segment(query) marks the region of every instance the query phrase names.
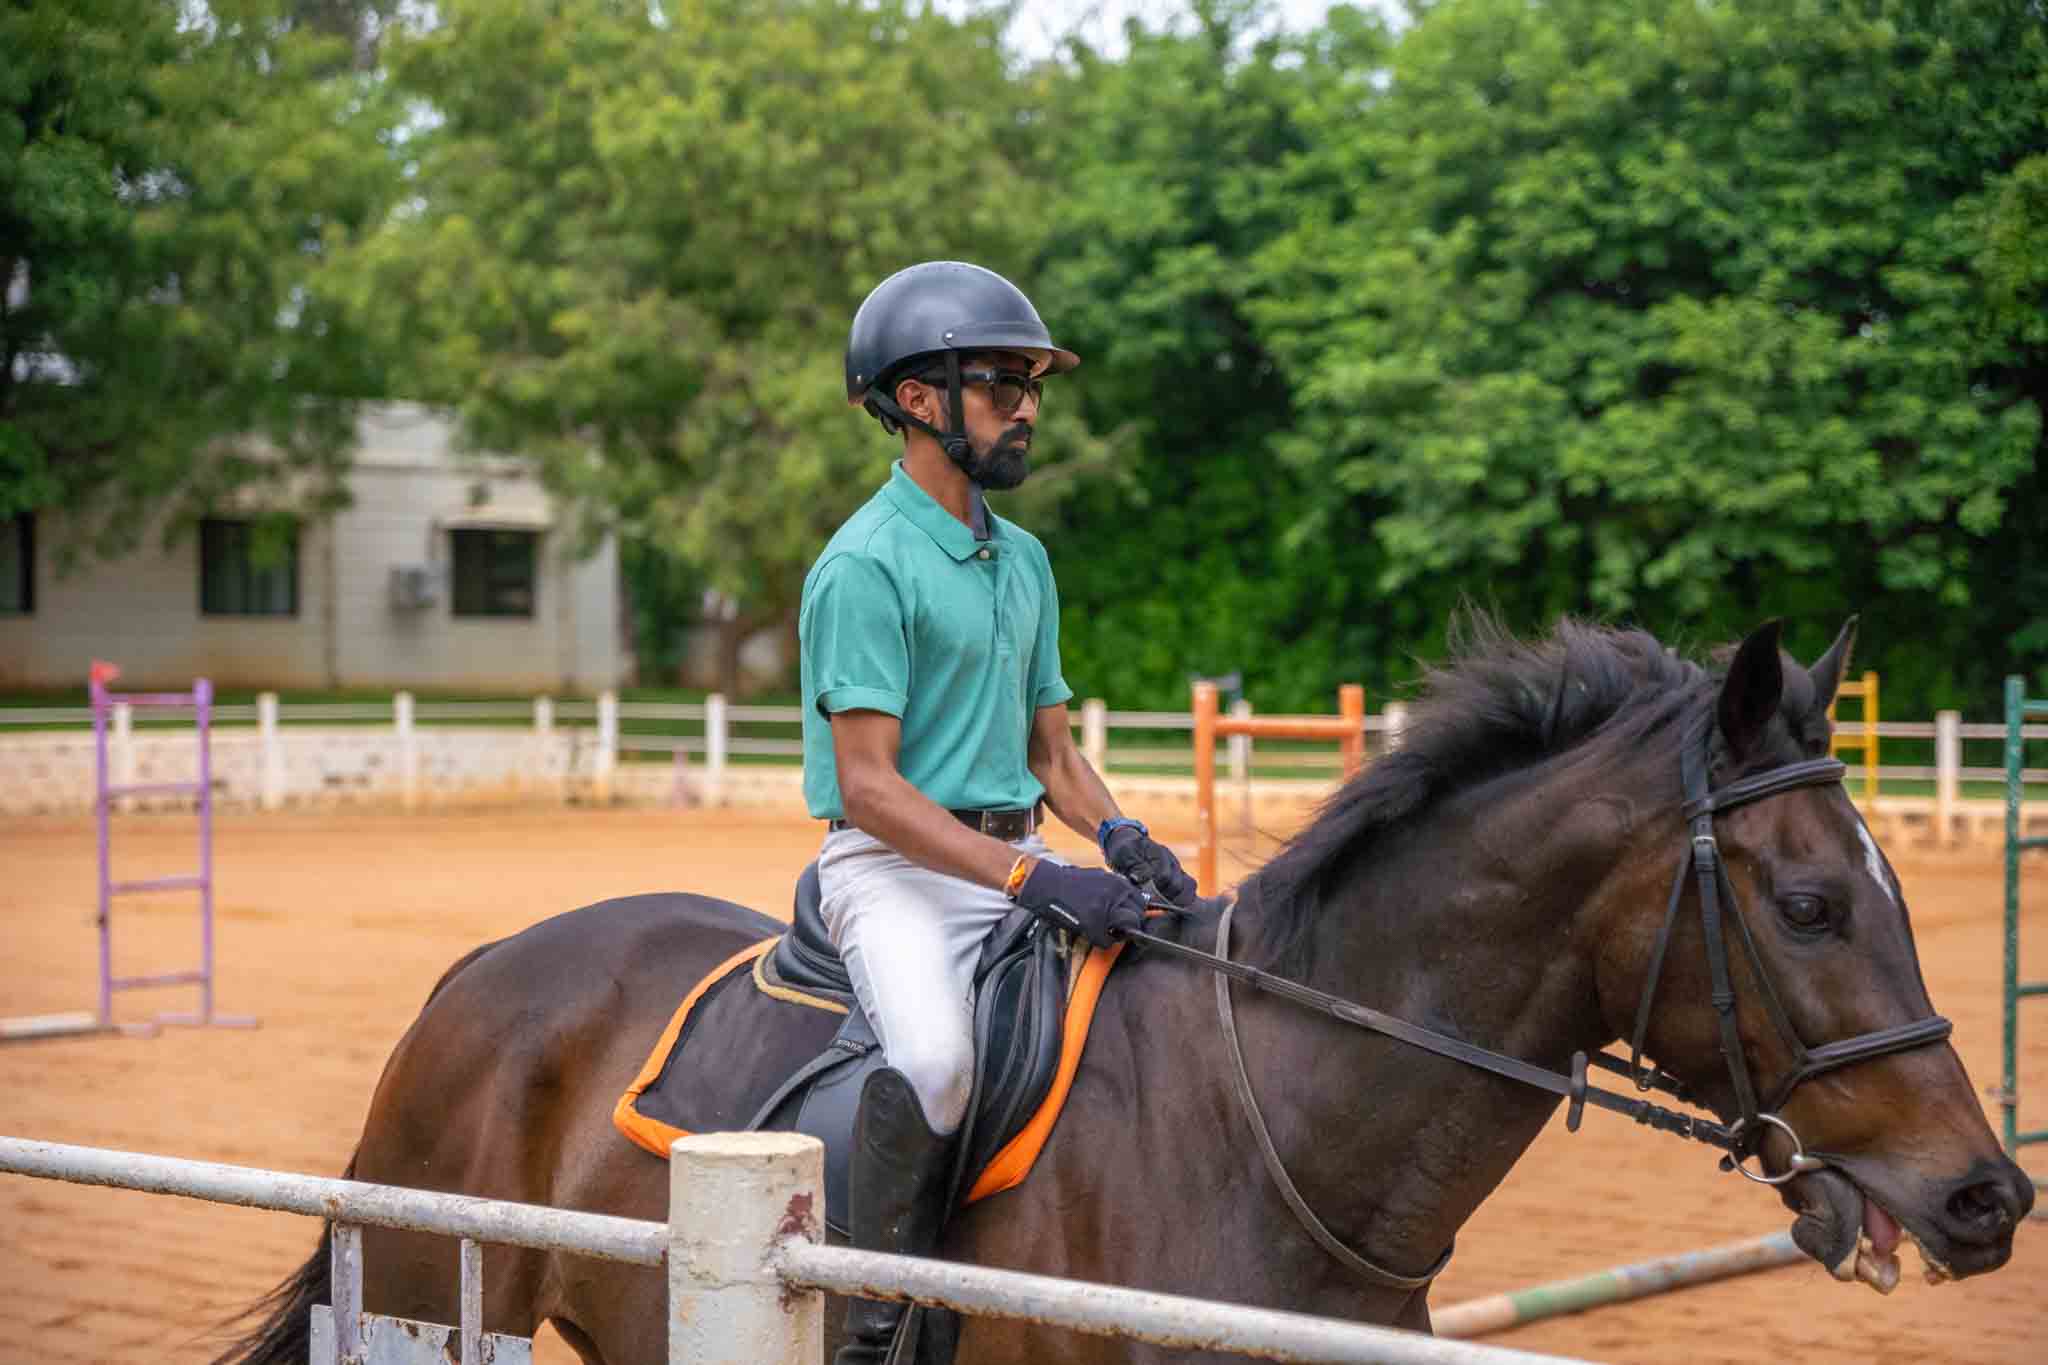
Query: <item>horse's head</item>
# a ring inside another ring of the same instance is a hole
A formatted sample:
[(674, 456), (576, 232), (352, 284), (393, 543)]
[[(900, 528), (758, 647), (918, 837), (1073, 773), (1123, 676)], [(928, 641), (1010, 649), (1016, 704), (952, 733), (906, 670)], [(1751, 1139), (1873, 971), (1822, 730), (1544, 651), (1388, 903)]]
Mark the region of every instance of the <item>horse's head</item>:
[[(1601, 911), (1600, 994), (1611, 1026), (1625, 1035), (1637, 1030), (1637, 1003), (1651, 993), (1652, 1009), (1639, 1035), (1645, 1051), (1726, 1119), (1761, 1137), (1759, 1159), (1797, 1215), (1794, 1240), (1842, 1279), (1859, 1278), (1886, 1292), (1896, 1282), (1901, 1231), (1917, 1243), (1931, 1280), (1995, 1270), (2009, 1258), (2015, 1226), (2034, 1203), (2033, 1185), (1998, 1148), (1962, 1065), (1933, 1016), (1899, 882), (1832, 770), (1814, 763), (1828, 752), (1828, 707), (1847, 664), (1854, 622), (1809, 671), (1781, 653), (1776, 622), (1754, 632), (1738, 648), (1711, 704), (1685, 739), (1692, 755), (1685, 806), (1648, 823), (1640, 875)], [(1656, 953), (1671, 880), (1680, 857), (1685, 860), (1661, 964)], [(1736, 1056), (1727, 1056), (1716, 995), (1731, 995)], [(1717, 973), (1704, 921), (1713, 917), (1717, 901), (1723, 964)], [(1735, 799), (1699, 801), (1707, 790)]]

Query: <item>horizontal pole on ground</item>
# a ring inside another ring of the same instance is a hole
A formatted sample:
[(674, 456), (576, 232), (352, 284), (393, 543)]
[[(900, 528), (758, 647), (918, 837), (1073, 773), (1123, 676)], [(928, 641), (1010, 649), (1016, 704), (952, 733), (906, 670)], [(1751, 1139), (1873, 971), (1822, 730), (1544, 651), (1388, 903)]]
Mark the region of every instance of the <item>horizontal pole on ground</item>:
[(786, 1283), (864, 1297), (910, 1299), (971, 1314), (1025, 1320), (1100, 1335), (1140, 1340), (1180, 1349), (1224, 1351), (1271, 1360), (1326, 1363), (1389, 1362), (1404, 1365), (1530, 1365), (1562, 1358), (1442, 1339), (1388, 1328), (1338, 1322), (1287, 1312), (1228, 1305), (1177, 1296), (944, 1262), (899, 1257), (797, 1241), (783, 1241), (774, 1253), (774, 1263)]
[(1748, 1240), (1624, 1265), (1585, 1276), (1560, 1280), (1509, 1293), (1488, 1296), (1432, 1311), (1432, 1325), (1438, 1335), (1449, 1338), (1472, 1338), (1525, 1323), (1808, 1260), (1786, 1231)]
[(0, 1136), (0, 1173), (171, 1195), (352, 1223), (469, 1238), (481, 1242), (563, 1252), (638, 1265), (659, 1266), (665, 1263), (668, 1232), (666, 1224), (468, 1196), (89, 1147)]
[(102, 1024), (97, 1015), (89, 1010), (0, 1019), (0, 1041), (18, 1041), (104, 1031), (111, 1031), (111, 1026)]
[(2026, 997), (2048, 995), (2048, 982), (2039, 982), (2035, 983), (2024, 983), (2017, 986), (2016, 994), (2021, 997)]

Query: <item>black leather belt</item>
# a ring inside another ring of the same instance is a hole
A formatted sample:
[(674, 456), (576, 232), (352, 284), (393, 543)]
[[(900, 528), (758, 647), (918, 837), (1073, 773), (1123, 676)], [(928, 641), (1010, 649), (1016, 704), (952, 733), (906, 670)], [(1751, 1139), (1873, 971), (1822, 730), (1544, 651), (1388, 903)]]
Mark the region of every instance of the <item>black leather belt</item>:
[[(962, 823), (992, 837), (1008, 842), (1013, 842), (1030, 836), (1037, 827), (1038, 807), (1004, 810), (954, 809), (949, 813)], [(844, 819), (833, 819), (827, 823), (831, 833), (856, 827)]]

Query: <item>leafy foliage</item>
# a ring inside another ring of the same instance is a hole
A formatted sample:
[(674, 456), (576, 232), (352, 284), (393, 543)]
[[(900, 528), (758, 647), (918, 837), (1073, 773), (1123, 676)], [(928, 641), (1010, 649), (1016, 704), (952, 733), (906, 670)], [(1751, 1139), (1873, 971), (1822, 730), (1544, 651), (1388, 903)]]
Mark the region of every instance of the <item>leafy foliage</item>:
[[(242, 485), (270, 484), (276, 505), (316, 503), (336, 495), (352, 426), (352, 399), (381, 390), (379, 366), (329, 308), (320, 287), (334, 249), (380, 218), (395, 179), (377, 138), (375, 85), (349, 68), (347, 47), (254, 0), (222, 0), (188, 14), (157, 0), (78, 0), (0, 8), (0, 317), (0, 516), (31, 508), (71, 514), (71, 539), (124, 550), (169, 507), (172, 531)], [(259, 458), (248, 453), (252, 435), (269, 449)]]
[[(1982, 704), (2012, 667), (2048, 686), (2048, 483), (2048, 26), (2039, 0), (1418, 0), (1400, 32), (1341, 4), (1314, 33), (1275, 37), (1259, 0), (1196, 0), (1168, 27), (1128, 24), (1114, 55), (1078, 43), (1030, 65), (1003, 46), (1004, 8), (938, 11), (906, 0), (446, 0), (426, 11), (379, 0), (39, 0), (0, 10), (0, 283), (0, 509), (70, 508), (104, 548), (124, 544), (167, 502), (192, 512), (254, 478), (315, 502), (338, 493), (351, 402), (374, 394), (447, 403), (475, 446), (537, 454), (554, 486), (625, 543), (640, 640), (659, 663), (674, 656), (676, 617), (709, 586), (741, 606), (733, 633), (786, 620), (811, 556), (879, 480), (895, 444), (844, 403), (838, 368), (847, 322), (866, 289), (904, 263), (957, 255), (1011, 274), (1086, 364), (1049, 393), (1038, 449), (1058, 460), (1003, 506), (1046, 537), (1063, 590), (1066, 667), (1077, 688), (1133, 705), (1176, 704), (1190, 674), (1241, 670), (1261, 707), (1323, 707), (1340, 679), (1386, 694), (1438, 648), (1451, 606), (1472, 597), (1526, 630), (1568, 611), (1625, 619), (1698, 643), (1784, 613), (1806, 654), (1860, 609), (1864, 664), (1885, 670), (1888, 709)], [(250, 432), (283, 458), (249, 459)]]
[[(708, 1), (653, 10), (643, 4), (574, 0), (548, 7), (456, 0), (433, 29), (386, 45), (396, 89), (433, 109), (438, 124), (420, 138), (418, 206), (361, 254), (358, 309), (387, 351), (415, 356), (426, 395), (457, 404), (475, 443), (542, 454), (552, 480), (610, 529), (683, 560), (744, 609), (740, 629), (774, 622), (793, 610), (807, 565), (833, 529), (880, 484), (892, 443), (847, 408), (839, 372), (847, 323), (866, 289), (895, 268), (929, 256), (968, 255), (1002, 269), (1020, 258), (1034, 182), (1010, 154), (1025, 91), (1009, 82), (992, 20), (949, 18), (902, 4)], [(1093, 444), (1070, 418), (1064, 431), (1084, 453)]]

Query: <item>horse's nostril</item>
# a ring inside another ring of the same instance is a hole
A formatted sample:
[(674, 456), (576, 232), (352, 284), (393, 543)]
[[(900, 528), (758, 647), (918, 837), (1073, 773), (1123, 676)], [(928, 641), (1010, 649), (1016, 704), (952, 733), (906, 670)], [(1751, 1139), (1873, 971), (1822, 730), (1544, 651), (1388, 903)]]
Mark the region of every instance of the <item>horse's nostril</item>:
[(1962, 1187), (1949, 1196), (1946, 1207), (1950, 1219), (1961, 1228), (1978, 1231), (1994, 1232), (2013, 1225), (2018, 1215), (2013, 1193), (1998, 1181), (1982, 1181)]

